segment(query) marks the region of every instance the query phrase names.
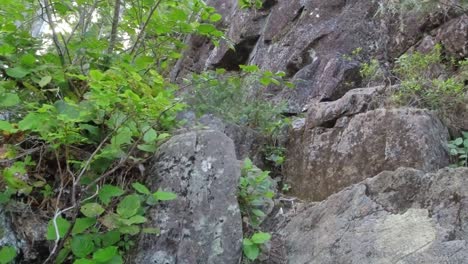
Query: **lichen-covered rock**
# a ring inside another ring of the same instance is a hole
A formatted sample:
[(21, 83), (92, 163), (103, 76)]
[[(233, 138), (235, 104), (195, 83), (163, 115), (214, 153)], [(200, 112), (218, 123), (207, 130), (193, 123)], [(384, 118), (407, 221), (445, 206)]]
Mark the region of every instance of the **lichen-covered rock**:
[(235, 146), (236, 156), (238, 160), (244, 160), (249, 157), (253, 161), (255, 165), (261, 168), (265, 168), (264, 159), (264, 154), (265, 146), (268, 142), (266, 137), (260, 133), (248, 127), (242, 126), (224, 121), (212, 114), (205, 114), (198, 119), (193, 112), (187, 111), (179, 115), (180, 119), (185, 121), (185, 130), (191, 130), (199, 128), (208, 129), (218, 131), (223, 133), (231, 139), (233, 140)]
[(284, 172), (287, 181), (290, 185), (292, 194), (304, 199), (319, 201), (348, 186), (363, 180), (385, 170), (393, 170), (403, 166), (412, 167), (426, 171), (433, 171), (449, 165), (449, 157), (447, 149), (447, 142), (448, 134), (447, 130), (435, 116), (428, 111), (419, 109), (405, 108), (403, 109), (378, 109), (350, 116), (343, 114), (335, 117), (332, 121), (318, 122), (314, 115), (310, 115), (310, 123), (316, 125), (308, 126), (308, 119), (304, 126), (291, 132)]
[(332, 196), (320, 203), (309, 206), (294, 216), (278, 231), (282, 236), (287, 252), (288, 263), (333, 264), (337, 263), (362, 264), (374, 264), (409, 263), (413, 264), (442, 263), (465, 264), (468, 258), (468, 169), (444, 169), (432, 174), (408, 168), (401, 168), (394, 172), (387, 171), (348, 188)]
[(236, 195), (240, 174), (240, 168), (236, 156), (232, 140), (219, 131), (205, 130), (177, 135), (161, 146), (154, 160), (147, 184), (153, 189), (161, 189), (178, 193), (178, 198), (173, 201), (164, 203), (149, 212), (149, 226), (159, 227), (161, 232), (160, 236), (144, 235), (139, 239), (134, 263), (170, 264), (177, 263), (237, 264), (241, 256), (242, 228), (241, 217)]

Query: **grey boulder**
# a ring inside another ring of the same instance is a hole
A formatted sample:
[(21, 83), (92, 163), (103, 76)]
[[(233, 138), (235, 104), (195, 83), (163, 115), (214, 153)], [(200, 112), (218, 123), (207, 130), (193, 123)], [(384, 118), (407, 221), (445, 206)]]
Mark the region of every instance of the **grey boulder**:
[(148, 225), (158, 227), (162, 230), (160, 236), (144, 235), (139, 239), (134, 262), (139, 263), (169, 264), (178, 263), (237, 264), (241, 255), (242, 231), (241, 217), (236, 196), (240, 173), (240, 168), (236, 157), (233, 141), (221, 132), (207, 130), (193, 132), (177, 135), (161, 146), (153, 162), (147, 185), (153, 189), (161, 189), (174, 192), (179, 196), (176, 200), (163, 203), (151, 210), (148, 215), (150, 219)]
[(288, 263), (301, 264), (339, 264), (416, 264), (437, 263), (468, 264), (468, 169), (444, 169), (434, 173), (425, 173), (416, 169), (401, 168), (394, 172), (387, 171), (348, 188), (330, 197), (321, 203), (309, 206), (291, 218), (278, 232), (282, 235), (288, 256)]

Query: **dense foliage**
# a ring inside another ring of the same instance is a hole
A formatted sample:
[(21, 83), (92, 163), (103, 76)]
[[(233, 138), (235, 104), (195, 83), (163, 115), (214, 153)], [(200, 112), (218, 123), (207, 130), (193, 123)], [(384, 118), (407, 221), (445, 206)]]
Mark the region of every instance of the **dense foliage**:
[[(175, 123), (175, 115), (185, 106), (174, 95), (176, 86), (167, 82), (167, 75), (171, 67), (181, 55), (187, 34), (198, 34), (211, 38), (216, 44), (224, 36), (213, 24), (222, 18), (212, 7), (206, 6), (202, 0), (154, 1), (108, 1), (88, 0), (48, 1), (8, 0), (2, 2), (0, 22), (0, 109), (2, 192), (0, 201), (11, 207), (27, 204), (51, 217), (46, 238), (54, 242), (46, 262), (103, 263), (123, 263), (122, 254), (132, 246), (130, 237), (141, 232), (156, 233), (157, 229), (140, 227), (146, 220), (144, 214), (147, 207), (161, 201), (175, 199), (175, 194), (161, 190), (152, 192), (143, 185), (133, 182), (144, 170), (144, 162), (168, 136)], [(0, 252), (2, 263), (13, 257), (12, 247), (4, 247)]]
[[(457, 110), (457, 106), (463, 104), (467, 90), (464, 80), (461, 76), (466, 70), (466, 60), (457, 62), (449, 62), (444, 59), (441, 53), (442, 47), (437, 45), (433, 51), (426, 54), (418, 52), (410, 54), (404, 55), (398, 59), (394, 70), (401, 83), (400, 88), (395, 95), (395, 99), (400, 103), (406, 105), (431, 109), (436, 110), (443, 115), (448, 115), (452, 112)], [(459, 77), (447, 77), (450, 71), (459, 71)]]
[(185, 99), (198, 115), (209, 113), (213, 114), (227, 121), (252, 128), (261, 132), (267, 135), (273, 135), (279, 131), (289, 121), (282, 115), (285, 111), (285, 104), (281, 102), (275, 103), (266, 98), (268, 85), (283, 85), (292, 87), (292, 84), (283, 80), (285, 73), (281, 72), (273, 73), (269, 71), (262, 71), (255, 65), (241, 65), (241, 72), (227, 74), (222, 68), (215, 71), (208, 71), (201, 74), (194, 74), (191, 78), (186, 80), (188, 87), (191, 87), (185, 95)]

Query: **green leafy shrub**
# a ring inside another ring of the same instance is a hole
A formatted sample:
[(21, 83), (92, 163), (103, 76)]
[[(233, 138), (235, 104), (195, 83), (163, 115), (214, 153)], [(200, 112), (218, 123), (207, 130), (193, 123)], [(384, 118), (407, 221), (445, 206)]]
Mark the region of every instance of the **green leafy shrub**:
[(189, 92), (185, 94), (186, 101), (199, 115), (210, 113), (215, 115), (227, 121), (253, 128), (268, 135), (274, 134), (279, 128), (287, 124), (287, 120), (282, 115), (286, 107), (284, 103), (274, 103), (269, 100), (265, 99), (265, 88), (271, 84), (292, 86), (291, 84), (282, 80), (285, 75), (283, 72), (273, 73), (269, 71), (260, 71), (257, 66), (253, 65), (241, 66), (242, 71), (240, 75), (233, 73), (228, 74), (222, 69), (201, 73), (203, 74), (193, 75), (191, 79), (186, 81), (191, 88)]
[(261, 246), (270, 241), (271, 237), (272, 236), (268, 233), (260, 232), (256, 232), (249, 238), (244, 238), (243, 241), (243, 252), (246, 257), (251, 261), (256, 260), (260, 254), (261, 250)]
[(265, 159), (271, 162), (277, 167), (281, 167), (283, 164), (285, 160), (285, 156), (286, 148), (278, 146), (266, 146), (264, 151), (265, 153)]
[(82, 205), (80, 211), (81, 215), (75, 219), (74, 223), (64, 218), (58, 216), (50, 221), (48, 226), (47, 235), (47, 240), (56, 240), (64, 237), (70, 231), (70, 237), (65, 243), (64, 247), (58, 255), (57, 263), (63, 263), (69, 258), (75, 259), (75, 263), (123, 263), (122, 253), (129, 250), (134, 244), (131, 238), (141, 233), (152, 234), (159, 234), (159, 229), (155, 228), (143, 228), (140, 226), (148, 221), (144, 214), (149, 207), (161, 201), (166, 201), (175, 199), (176, 195), (170, 192), (159, 191), (151, 193), (148, 188), (137, 182), (132, 185), (135, 192), (125, 195), (125, 191), (118, 186), (110, 185), (104, 185), (97, 193), (97, 197), (92, 197), (86, 200), (86, 203)]
[(240, 181), (238, 199), (242, 214), (245, 216), (247, 225), (257, 228), (266, 216), (266, 209), (271, 205), (271, 201), (274, 196), (274, 189), (275, 187), (273, 181), (269, 176), (269, 171), (263, 171), (253, 165), (252, 161), (248, 158), (243, 161), (242, 174)]
[(450, 153), (456, 160), (454, 166), (463, 167), (467, 167), (468, 165), (468, 132), (463, 132), (461, 137), (457, 138), (454, 140), (450, 141), (448, 145)]
[(405, 55), (398, 59), (396, 67), (394, 71), (401, 80), (401, 85), (399, 90), (395, 94), (395, 101), (400, 104), (437, 110), (444, 115), (456, 109), (458, 105), (462, 104), (464, 100), (464, 95), (467, 89), (463, 81), (456, 78), (443, 77), (439, 69), (444, 68), (443, 59), (441, 53), (441, 46), (436, 46), (434, 50), (427, 54), (416, 52), (411, 54)]
[(373, 59), (368, 62), (361, 65), (360, 74), (362, 78), (363, 78), (365, 82), (369, 83), (373, 81), (382, 80), (383, 78), (383, 74), (378, 61), (379, 60)]

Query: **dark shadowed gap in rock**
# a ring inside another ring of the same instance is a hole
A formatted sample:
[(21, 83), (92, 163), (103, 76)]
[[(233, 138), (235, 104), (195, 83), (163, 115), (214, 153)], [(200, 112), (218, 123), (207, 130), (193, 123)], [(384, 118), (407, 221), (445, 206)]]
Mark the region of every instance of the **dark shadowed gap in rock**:
[(291, 22), (293, 22), (300, 18), (305, 9), (305, 8), (303, 5), (296, 13), (296, 15), (292, 20)]
[(333, 99), (326, 97), (322, 98), (321, 98), (319, 102), (321, 103), (324, 102), (330, 102), (335, 101)]
[(324, 122), (320, 125), (320, 127), (327, 128), (334, 128), (338, 119), (337, 117), (336, 119), (334, 119)]
[(343, 74), (342, 80), (335, 90), (332, 95), (327, 98), (327, 99), (331, 101), (335, 101), (339, 99), (344, 96), (347, 92), (357, 87), (361, 87), (363, 81), (362, 77), (360, 73), (360, 68), (357, 64), (355, 67), (352, 67), (345, 70)]
[(262, 9), (260, 10), (268, 10), (272, 8), (272, 7), (278, 3), (278, 1), (276, 0), (265, 0), (263, 3)]
[(286, 77), (289, 78), (293, 77), (298, 72), (303, 68), (313, 62), (313, 58), (312, 57), (316, 56), (315, 51), (315, 49), (318, 43), (327, 36), (329, 35), (327, 34), (323, 34), (312, 40), (301, 52), (298, 56), (287, 63), (286, 68)]
[(255, 46), (260, 36), (261, 35), (254, 35), (256, 36), (247, 37), (239, 43), (235, 45), (235, 50), (228, 50), (219, 63), (212, 65), (216, 68), (223, 68), (229, 71), (240, 71), (240, 65), (247, 63), (251, 53)]

